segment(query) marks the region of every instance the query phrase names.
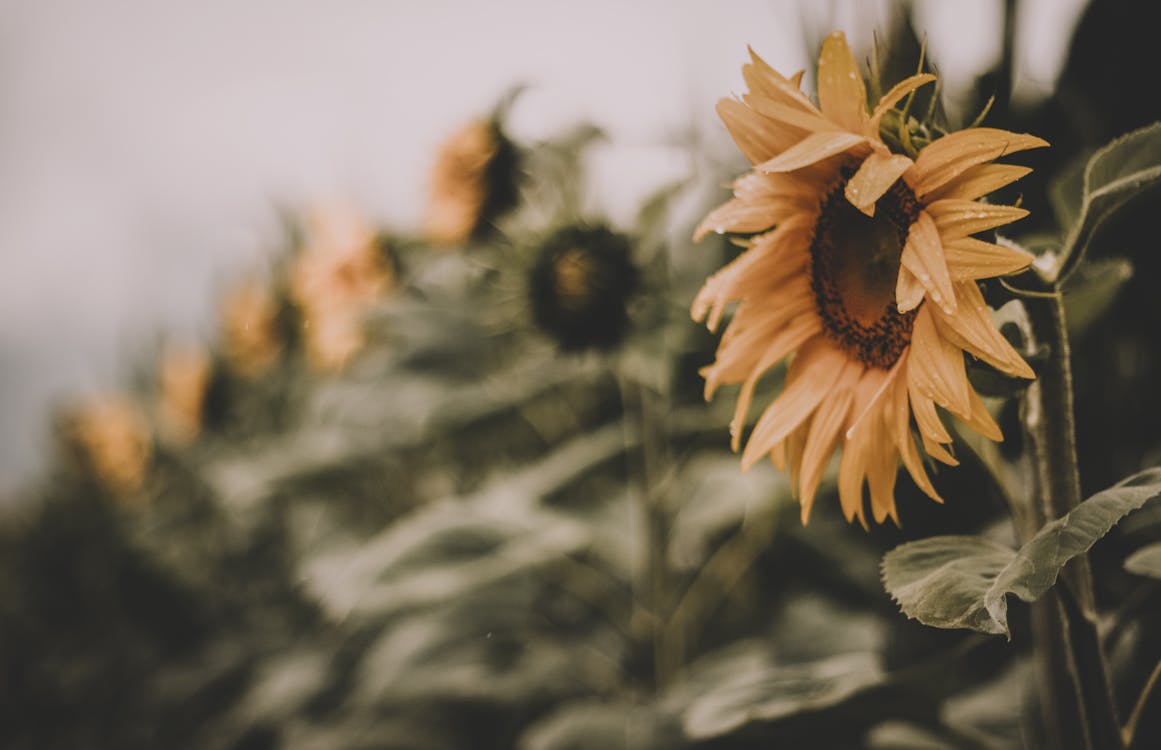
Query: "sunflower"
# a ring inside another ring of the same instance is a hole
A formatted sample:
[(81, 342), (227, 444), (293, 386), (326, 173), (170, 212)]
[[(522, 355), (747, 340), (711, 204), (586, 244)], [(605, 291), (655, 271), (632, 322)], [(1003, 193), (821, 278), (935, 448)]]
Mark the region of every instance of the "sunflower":
[(63, 439), (74, 455), (105, 489), (128, 504), (141, 500), (139, 494), (144, 485), (149, 461), (152, 454), (152, 435), (146, 415), (137, 403), (119, 393), (92, 397), (69, 408), (61, 421)]
[(168, 438), (179, 444), (186, 444), (196, 439), (202, 430), (207, 396), (213, 371), (212, 359), (207, 347), (191, 342), (168, 345), (162, 356), (157, 376), (158, 418), (163, 431)]
[(511, 143), (504, 137), (496, 121), (479, 119), (471, 121), (454, 133), (441, 144), (431, 173), (424, 219), (424, 234), (431, 243), (444, 246), (462, 245), (478, 234), (484, 225), (514, 202), (514, 153)]
[(976, 281), (1023, 270), (1033, 259), (1028, 253), (971, 236), (1024, 217), (1023, 208), (978, 202), (981, 197), (1026, 175), (1028, 168), (992, 163), (999, 156), (1048, 144), (1037, 137), (988, 128), (971, 128), (932, 140), (912, 156), (892, 152), (879, 133), (883, 118), (916, 89), (935, 80), (932, 74), (913, 75), (892, 87), (869, 112), (864, 82), (843, 34), (835, 31), (824, 40), (819, 58), (817, 107), (799, 88), (802, 73), (786, 79), (754, 54), (742, 71), (748, 90), (741, 100), (723, 99), (716, 110), (753, 169), (733, 183), (734, 198), (710, 213), (694, 233), (697, 240), (710, 231), (752, 235), (743, 254), (708, 279), (692, 305), (692, 316), (716, 331), (727, 305), (739, 301), (712, 364), (703, 369), (707, 400), (721, 384), (742, 383), (731, 429), (733, 450), (739, 450), (746, 417), (758, 379), (781, 360), (791, 357), (784, 388), (759, 417), (741, 454), (744, 469), (768, 454), (779, 469), (789, 469), (806, 523), (828, 460), (841, 443), (838, 488), (843, 514), (866, 525), (863, 485), (869, 486), (871, 516), (880, 524), (889, 516), (898, 524), (893, 488), (900, 460), (924, 494), (943, 502), (925, 471), (923, 454), (952, 466), (957, 461), (948, 449), (952, 439), (937, 407), (993, 441), (1003, 436), (966, 376), (964, 352), (1009, 375), (1032, 379), (1033, 372), (995, 327)]
[(248, 278), (230, 288), (221, 303), (220, 316), (220, 328), (225, 359), (231, 370), (246, 378), (255, 379), (269, 371), (282, 353), (283, 345), (279, 329), (279, 312), (278, 301), (274, 293), (264, 281), (256, 278)]
[(308, 361), (314, 368), (324, 371), (340, 371), (365, 345), (364, 317), (374, 304), (384, 298), (394, 285), (394, 272), (379, 238), (371, 226), (353, 212), (336, 207), (316, 210), (307, 219), (306, 242), (291, 271), (290, 295), (299, 308)]

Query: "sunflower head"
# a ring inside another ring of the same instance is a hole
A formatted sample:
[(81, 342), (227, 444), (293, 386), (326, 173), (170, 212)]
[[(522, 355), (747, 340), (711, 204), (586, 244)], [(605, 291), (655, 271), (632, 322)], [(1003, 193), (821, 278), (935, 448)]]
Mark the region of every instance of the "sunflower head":
[(304, 244), (291, 269), (289, 292), (301, 315), (301, 331), (309, 363), (318, 370), (327, 371), (341, 370), (363, 347), (365, 340), (364, 317), (370, 308), (387, 294), (394, 285), (394, 274), (386, 246), (376, 232), (357, 215), (346, 210), (329, 209), (315, 211), (308, 219)]
[(424, 219), (424, 233), (428, 240), (437, 245), (450, 246), (462, 245), (515, 203), (516, 191), (516, 150), (514, 144), (504, 136), (496, 119), (470, 121), (441, 144), (431, 173)]
[(112, 394), (92, 397), (67, 409), (58, 420), (61, 437), (81, 466), (109, 493), (128, 502), (138, 497), (144, 484), (149, 461), (152, 454), (152, 436), (145, 413), (134, 401), (122, 395)]
[(160, 427), (167, 437), (178, 443), (188, 443), (197, 438), (203, 427), (206, 404), (213, 369), (211, 355), (204, 346), (192, 343), (168, 346), (161, 357), (157, 379), (158, 400), (157, 413)]
[(720, 384), (742, 384), (731, 432), (735, 450), (740, 449), (754, 390), (761, 376), (783, 360), (790, 360), (784, 391), (761, 413), (746, 442), (742, 460), (744, 468), (767, 456), (791, 474), (806, 521), (830, 456), (841, 450), (838, 491), (845, 516), (866, 523), (864, 485), (869, 489), (871, 517), (878, 522), (897, 517), (893, 489), (900, 461), (926, 495), (941, 501), (923, 466), (925, 457), (955, 465), (945, 413), (991, 439), (1002, 439), (998, 427), (966, 378), (965, 354), (1014, 377), (1032, 378), (1032, 370), (995, 328), (977, 281), (1022, 270), (1033, 260), (1027, 253), (974, 236), (1025, 216), (1023, 209), (978, 202), (983, 196), (1027, 174), (1025, 167), (992, 163), (1000, 156), (1048, 144), (1036, 137), (988, 128), (972, 128), (945, 135), (923, 128), (924, 139), (910, 139), (914, 124), (896, 106), (936, 77), (921, 73), (899, 82), (869, 106), (863, 78), (841, 32), (825, 39), (819, 58), (817, 104), (800, 90), (801, 74), (785, 78), (754, 54), (742, 71), (748, 90), (740, 99), (722, 100), (717, 111), (753, 169), (735, 181), (733, 198), (709, 214), (695, 232), (696, 240), (711, 231), (744, 236), (745, 253), (708, 279), (693, 305), (693, 316), (716, 330), (729, 306), (737, 302), (713, 363), (703, 370), (708, 398)]
[(621, 341), (629, 327), (627, 304), (638, 283), (638, 272), (631, 259), (631, 244), (628, 238), (605, 227), (574, 226), (558, 230), (540, 245), (529, 279), (530, 299), (534, 320), (539, 327), (555, 339), (562, 349), (572, 351), (594, 348), (611, 348)]
[(230, 288), (223, 298), (220, 310), (220, 326), (223, 355), (230, 370), (245, 378), (252, 379), (262, 376), (276, 363), (283, 350), (283, 338), (279, 321), (280, 314), (278, 300), (268, 285), (257, 278), (250, 278)]

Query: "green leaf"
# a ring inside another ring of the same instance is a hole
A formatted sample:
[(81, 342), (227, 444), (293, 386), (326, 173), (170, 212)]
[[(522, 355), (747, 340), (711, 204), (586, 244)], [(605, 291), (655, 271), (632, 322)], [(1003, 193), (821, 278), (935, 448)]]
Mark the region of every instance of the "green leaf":
[(1088, 550), (1127, 514), (1161, 494), (1161, 467), (1137, 474), (1087, 499), (1067, 515), (1048, 524), (1018, 552), (980, 537), (960, 536), (935, 537), (904, 544), (887, 553), (883, 562), (883, 577), (886, 588), (907, 615), (933, 627), (974, 629), (985, 633), (1008, 634), (1006, 596), (1011, 593), (1028, 603), (1036, 600), (1054, 585), (1065, 563)]
[(1112, 305), (1122, 287), (1133, 275), (1133, 265), (1125, 258), (1113, 258), (1085, 263), (1069, 281), (1064, 297), (1069, 335), (1075, 337), (1083, 334), (1091, 325), (1102, 317)]
[[(1085, 169), (1079, 216), (1072, 225), (1062, 249), (1056, 279), (1063, 282), (1079, 263), (1096, 232), (1104, 221), (1131, 198), (1161, 181), (1161, 123), (1155, 123), (1116, 139), (1095, 153)], [(1068, 206), (1066, 201), (1059, 200), (1058, 205)]]
[(1138, 550), (1126, 559), (1124, 566), (1127, 571), (1136, 574), (1161, 579), (1161, 541), (1146, 546)]
[(822, 710), (839, 704), (863, 690), (881, 684), (884, 675), (875, 656), (867, 653), (853, 653), (833, 657), (821, 661), (789, 666), (763, 665), (737, 671), (721, 683), (711, 686), (691, 702), (682, 716), (682, 726), (687, 736), (697, 742), (728, 734), (751, 722), (772, 722), (805, 712)]
[(883, 580), (888, 591), (907, 615), (927, 625), (943, 628), (964, 628), (995, 634), (1006, 632), (1006, 628), (994, 620), (983, 605), (987, 592), (998, 575), (1017, 556), (1014, 550), (979, 536), (936, 536), (898, 546), (885, 555), (883, 563)]

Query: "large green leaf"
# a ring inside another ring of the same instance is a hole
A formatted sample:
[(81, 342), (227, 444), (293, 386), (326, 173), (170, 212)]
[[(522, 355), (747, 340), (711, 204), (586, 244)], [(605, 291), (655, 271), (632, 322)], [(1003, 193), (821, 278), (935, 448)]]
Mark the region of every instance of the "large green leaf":
[[(1068, 277), (1080, 261), (1096, 232), (1104, 221), (1131, 198), (1161, 181), (1161, 123), (1155, 123), (1116, 139), (1094, 154), (1085, 169), (1079, 215), (1071, 227), (1061, 251), (1060, 264), (1056, 278), (1062, 281)], [(1067, 203), (1058, 199), (1057, 204)]]
[(1157, 542), (1139, 549), (1126, 559), (1124, 566), (1129, 572), (1154, 578), (1161, 579), (1161, 542)]
[(1091, 497), (1063, 517), (1048, 524), (1017, 552), (982, 537), (960, 536), (934, 537), (901, 545), (883, 557), (883, 578), (886, 588), (907, 615), (935, 627), (972, 629), (987, 633), (1008, 634), (1006, 595), (1013, 594), (1027, 602), (1035, 601), (1055, 583), (1066, 562), (1088, 550), (1124, 516), (1161, 494), (1161, 467), (1141, 472)]

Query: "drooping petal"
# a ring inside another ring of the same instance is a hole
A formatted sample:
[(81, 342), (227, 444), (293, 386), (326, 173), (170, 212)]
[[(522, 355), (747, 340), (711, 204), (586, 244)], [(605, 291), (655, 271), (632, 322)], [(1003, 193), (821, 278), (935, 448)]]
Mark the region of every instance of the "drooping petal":
[(835, 382), (832, 392), (821, 404), (812, 419), (804, 447), (799, 471), (800, 505), (803, 525), (807, 522), (821, 478), (847, 420), (855, 395), (853, 387), (862, 373), (862, 368), (853, 368), (844, 369), (843, 378)]
[(928, 193), (924, 201), (929, 203), (938, 200), (953, 198), (968, 200), (975, 200), (1018, 180), (1032, 172), (1030, 168), (1016, 165), (1000, 164), (981, 164), (968, 169), (939, 188)]
[(988, 439), (999, 442), (1003, 440), (1003, 435), (1000, 428), (977, 393), (973, 389), (970, 393), (971, 401), (971, 412), (968, 419), (964, 420), (964, 424)]
[(761, 358), (752, 369), (750, 374), (744, 382), (738, 397), (734, 416), (730, 424), (731, 449), (735, 451), (739, 450), (742, 433), (754, 390), (761, 376), (768, 370), (814, 337), (822, 333), (821, 321), (812, 310), (800, 315), (772, 337)]
[(760, 95), (745, 95), (743, 100), (759, 114), (783, 125), (799, 129), (802, 135), (813, 132), (837, 132), (842, 130), (839, 126), (816, 111), (806, 111), (798, 107), (777, 102)]
[(919, 87), (936, 80), (936, 76), (931, 74), (918, 74), (905, 79), (899, 82), (883, 95), (876, 106), (868, 124), (867, 132), (868, 136), (877, 137), (882, 117), (904, 97)]
[[(902, 266), (915, 275), (924, 288), (930, 301), (949, 314), (956, 310), (956, 302), (939, 232), (934, 221), (926, 213), (921, 211), (916, 220), (910, 227), (900, 260)], [(900, 310), (905, 310), (897, 299), (897, 304)]]
[(721, 99), (716, 106), (717, 113), (741, 152), (753, 164), (758, 164), (769, 160), (800, 139), (799, 133), (758, 114), (742, 102), (732, 99)]
[(961, 199), (944, 199), (927, 204), (924, 210), (934, 221), (944, 243), (963, 237), (1010, 223), (1028, 215), (1028, 211), (1014, 206), (985, 204)]
[(770, 404), (756, 424), (742, 455), (742, 468), (747, 469), (768, 452), (811, 414), (833, 385), (835, 373), (853, 363), (824, 337), (816, 336), (801, 348), (790, 369), (783, 392)]
[(1035, 258), (1031, 254), (1018, 249), (986, 242), (969, 237), (964, 237), (944, 243), (944, 253), (950, 275), (953, 281), (976, 280), (1011, 274), (1027, 268)]
[(912, 160), (904, 155), (874, 152), (864, 160), (858, 170), (847, 183), (844, 192), (847, 199), (850, 203), (868, 216), (874, 216), (875, 204), (891, 187), (896, 181), (912, 164)]
[(866, 137), (852, 133), (837, 131), (811, 134), (793, 146), (776, 156), (755, 166), (756, 170), (767, 173), (789, 172), (808, 166), (866, 143)]
[(852, 133), (862, 134), (867, 119), (865, 87), (857, 64), (842, 32), (835, 31), (828, 35), (823, 41), (818, 66), (818, 93), (821, 110), (826, 117)]
[(959, 310), (953, 315), (946, 315), (939, 311), (934, 311), (934, 317), (941, 336), (957, 348), (967, 351), (1003, 372), (1016, 377), (1035, 378), (1034, 372), (997, 329), (991, 318), (988, 308), (977, 285), (971, 281), (955, 283), (956, 293), (960, 300)]
[[(937, 502), (945, 502), (935, 489), (924, 468), (910, 429), (911, 412), (909, 404), (907, 378), (905, 372), (893, 380), (883, 406), (884, 426), (888, 435), (898, 451), (903, 464), (917, 486), (926, 494)], [(905, 351), (896, 367), (906, 368), (907, 353)]]
[(854, 434), (847, 437), (840, 461), (838, 484), (840, 502), (844, 516), (848, 522), (857, 517), (864, 529), (868, 528), (863, 509), (863, 494), (862, 490), (871, 446), (871, 429), (858, 429)]
[(936, 326), (930, 306), (925, 305), (919, 309), (913, 325), (908, 371), (909, 381), (922, 394), (958, 416), (967, 417), (970, 413), (970, 401), (968, 393), (971, 389), (967, 380), (962, 350), (942, 336)]
[(899, 521), (894, 499), (894, 491), (897, 475), (898, 455), (890, 441), (878, 438), (871, 441), (866, 464), (867, 480), (873, 517), (877, 523), (882, 523), (890, 515), (898, 526)]
[(918, 197), (922, 197), (962, 174), (969, 168), (991, 161), (1001, 156), (1024, 150), (1048, 146), (1047, 141), (1027, 134), (1019, 134), (992, 128), (973, 128), (950, 134), (938, 139), (922, 149), (908, 177), (908, 181)]

